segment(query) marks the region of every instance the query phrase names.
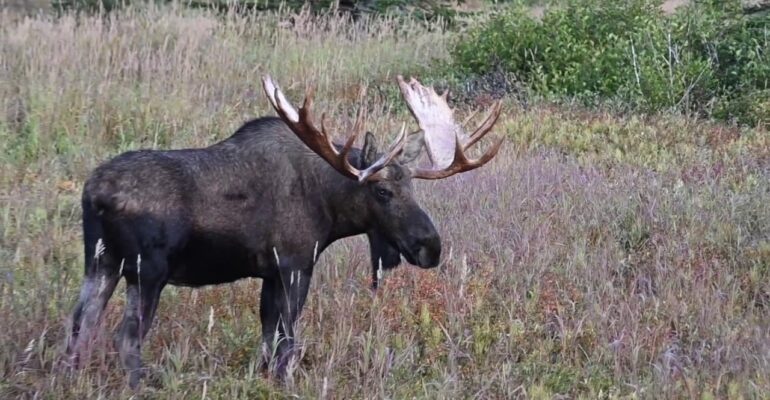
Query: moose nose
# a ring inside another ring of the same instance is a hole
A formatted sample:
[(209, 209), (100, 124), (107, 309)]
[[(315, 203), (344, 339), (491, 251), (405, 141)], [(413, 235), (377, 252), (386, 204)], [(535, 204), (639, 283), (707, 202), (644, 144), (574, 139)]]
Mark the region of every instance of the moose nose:
[(433, 235), (423, 238), (418, 242), (414, 249), (414, 253), (416, 256), (417, 265), (423, 268), (435, 268), (439, 263), (441, 252), (441, 242), (438, 234), (433, 234)]
[(421, 209), (417, 208), (416, 212), (410, 215), (411, 227), (411, 234), (409, 240), (404, 244), (408, 245), (402, 250), (402, 254), (406, 256), (407, 261), (422, 268), (433, 268), (438, 266), (441, 253), (441, 239), (430, 217)]

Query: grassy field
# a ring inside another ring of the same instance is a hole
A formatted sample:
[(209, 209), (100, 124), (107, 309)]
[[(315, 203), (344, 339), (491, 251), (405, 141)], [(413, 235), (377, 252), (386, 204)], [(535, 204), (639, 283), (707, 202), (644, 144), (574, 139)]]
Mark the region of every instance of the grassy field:
[[(770, 392), (770, 135), (766, 131), (701, 122), (672, 115), (640, 116), (537, 103), (525, 109), (509, 98), (496, 132), (509, 138), (497, 159), (483, 169), (442, 181), (417, 183), (418, 194), (443, 236), (446, 255), (441, 267), (429, 272), (405, 265), (388, 274), (376, 296), (368, 290), (368, 248), (360, 237), (339, 242), (322, 255), (300, 325), (304, 356), (287, 386), (267, 380), (256, 371), (260, 346), (257, 280), (197, 290), (170, 287), (164, 291), (156, 323), (142, 351), (151, 375), (138, 397), (236, 399), (269, 398), (768, 398)], [(131, 398), (108, 337), (122, 312), (123, 297), (120, 286), (106, 313), (103, 336), (88, 368), (74, 373), (60, 363), (68, 316), (83, 277), (79, 195), (89, 171), (102, 161), (126, 149), (204, 146), (226, 137), (246, 119), (270, 113), (257, 79), (270, 71), (295, 100), (309, 83), (317, 86), (318, 104), (341, 131), (349, 122), (361, 83), (369, 86), (370, 129), (390, 137), (409, 117), (393, 84), (395, 74), (423, 76), (444, 57), (452, 35), (438, 27), (388, 20), (349, 22), (339, 17), (278, 14), (218, 17), (200, 12), (153, 8), (124, 11), (106, 18), (18, 18), (7, 11), (0, 16), (0, 365), (0, 398)]]

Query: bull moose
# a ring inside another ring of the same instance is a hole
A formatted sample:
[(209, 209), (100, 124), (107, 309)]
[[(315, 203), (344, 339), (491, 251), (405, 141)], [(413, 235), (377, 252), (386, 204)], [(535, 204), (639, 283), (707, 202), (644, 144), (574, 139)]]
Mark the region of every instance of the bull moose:
[[(162, 151), (144, 150), (126, 152), (97, 167), (84, 185), (82, 203), (85, 256), (85, 277), (73, 313), (66, 351), (75, 367), (83, 363), (105, 307), (121, 276), (126, 280), (126, 302), (124, 315), (114, 338), (130, 386), (135, 387), (141, 380), (140, 344), (151, 326), (162, 289), (168, 284), (194, 287), (232, 282), (245, 277), (262, 278), (260, 313), (265, 364), (281, 377), (294, 351), (293, 326), (304, 304), (318, 254), (337, 239), (366, 233), (369, 241), (372, 270), (394, 268), (402, 259), (426, 269), (439, 265), (441, 241), (433, 222), (413, 197), (412, 179), (440, 179), (483, 166), (499, 152), (502, 137), (476, 160), (467, 159), (465, 152), (492, 129), (500, 114), (501, 104), (496, 102), (482, 124), (469, 136), (454, 119), (445, 97), (415, 80), (398, 77), (399, 88), (420, 129), (407, 135), (405, 125), (395, 142), (381, 154), (371, 133), (367, 131), (362, 149), (352, 147), (364, 128), (363, 106), (344, 145), (334, 145), (322, 118), (319, 130), (311, 115), (313, 89), (308, 89), (302, 108), (296, 110), (268, 75), (261, 80), (268, 98), (279, 117), (264, 117), (248, 122), (228, 138), (207, 148)], [(414, 163), (424, 147), (432, 166)]]

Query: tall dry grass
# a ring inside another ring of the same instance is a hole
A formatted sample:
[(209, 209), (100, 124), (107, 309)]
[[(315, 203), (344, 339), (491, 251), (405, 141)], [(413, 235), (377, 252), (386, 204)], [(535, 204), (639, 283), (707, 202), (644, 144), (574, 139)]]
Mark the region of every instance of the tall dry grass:
[(8, 13), (2, 15), (2, 96), (5, 112), (2, 150), (13, 155), (12, 162), (35, 160), (52, 152), (78, 153), (85, 142), (92, 149), (116, 150), (135, 146), (202, 145), (227, 135), (245, 119), (268, 111), (260, 90), (259, 77), (269, 71), (292, 95), (300, 94), (308, 83), (316, 85), (320, 106), (335, 110), (355, 99), (360, 83), (371, 83), (377, 88), (398, 73), (418, 72), (443, 55), (446, 36), (438, 27), (387, 19), (363, 18), (354, 22), (346, 18), (328, 15), (316, 17), (309, 14), (264, 13), (247, 16), (233, 14), (222, 16), (180, 8), (136, 8), (102, 17), (25, 18), (19, 21)]
[[(300, 326), (303, 358), (289, 387), (266, 380), (257, 371), (259, 349), (258, 280), (196, 290), (170, 287), (164, 291), (156, 324), (143, 349), (151, 374), (140, 396), (152, 398), (622, 398), (764, 398), (770, 393), (770, 285), (770, 147), (767, 132), (744, 130), (670, 117), (617, 117), (593, 111), (553, 109), (543, 105), (524, 111), (509, 103), (497, 131), (511, 138), (498, 158), (486, 168), (443, 181), (416, 183), (419, 197), (440, 228), (446, 252), (442, 267), (429, 272), (406, 266), (387, 274), (384, 285), (375, 296), (367, 289), (368, 251), (359, 237), (337, 243), (321, 257)], [(269, 70), (295, 100), (308, 82), (317, 85), (319, 105), (344, 129), (356, 102), (359, 84), (368, 82), (372, 129), (385, 136), (409, 119), (390, 83), (394, 74), (422, 73), (441, 57), (450, 35), (437, 28), (388, 20), (347, 21), (333, 16), (274, 14), (220, 16), (171, 8), (140, 8), (102, 17), (19, 19), (7, 12), (0, 17), (0, 294), (0, 398), (117, 398), (131, 397), (108, 339), (124, 304), (120, 287), (107, 310), (104, 334), (88, 368), (74, 373), (58, 365), (67, 319), (81, 280), (82, 262), (78, 193), (91, 168), (111, 155), (132, 148), (203, 146), (229, 135), (243, 120), (269, 112), (257, 82), (260, 75)]]

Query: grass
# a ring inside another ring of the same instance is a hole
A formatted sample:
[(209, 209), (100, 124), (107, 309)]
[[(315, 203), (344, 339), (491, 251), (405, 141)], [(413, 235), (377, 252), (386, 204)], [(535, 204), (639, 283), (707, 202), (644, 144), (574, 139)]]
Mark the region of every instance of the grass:
[[(442, 234), (447, 257), (440, 268), (428, 272), (406, 265), (386, 275), (384, 287), (374, 296), (368, 289), (368, 252), (363, 238), (339, 242), (321, 256), (300, 326), (303, 358), (288, 387), (265, 379), (256, 370), (260, 347), (257, 279), (201, 290), (167, 287), (143, 355), (152, 373), (140, 395), (149, 398), (649, 398), (764, 398), (770, 394), (770, 284), (770, 145), (767, 131), (720, 125), (668, 115), (622, 116), (598, 110), (536, 104), (525, 111), (509, 99), (497, 131), (511, 138), (495, 161), (483, 169), (439, 182), (417, 182), (418, 195)], [(59, 365), (66, 323), (82, 278), (79, 192), (92, 167), (127, 148), (204, 146), (227, 136), (245, 120), (269, 112), (257, 78), (269, 70), (295, 100), (308, 82), (316, 85), (318, 104), (342, 130), (353, 111), (360, 83), (369, 84), (370, 127), (381, 135), (392, 135), (408, 117), (392, 82), (395, 74), (424, 74), (443, 56), (451, 34), (438, 27), (388, 20), (351, 22), (332, 16), (273, 14), (219, 16), (170, 8), (140, 8), (102, 17), (20, 18), (7, 11), (0, 16), (0, 273), (0, 398), (129, 398), (129, 391), (108, 338), (123, 308), (122, 283), (107, 310), (102, 341), (85, 371), (71, 372)]]

